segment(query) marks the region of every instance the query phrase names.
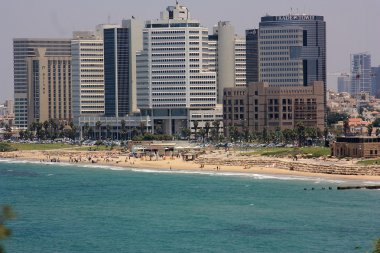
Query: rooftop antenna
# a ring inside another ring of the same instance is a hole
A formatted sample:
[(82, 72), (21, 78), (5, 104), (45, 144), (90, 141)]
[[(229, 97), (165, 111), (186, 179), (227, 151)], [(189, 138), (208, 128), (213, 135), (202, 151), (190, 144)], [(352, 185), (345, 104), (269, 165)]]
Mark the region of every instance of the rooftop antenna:
[(108, 24), (110, 24), (110, 21), (111, 17), (109, 13), (107, 18)]

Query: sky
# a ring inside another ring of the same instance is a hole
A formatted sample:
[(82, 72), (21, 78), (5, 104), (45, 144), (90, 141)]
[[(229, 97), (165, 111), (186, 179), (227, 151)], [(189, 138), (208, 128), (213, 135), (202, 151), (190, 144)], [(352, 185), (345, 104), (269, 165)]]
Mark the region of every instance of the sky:
[[(225, 1), (219, 0), (179, 0), (180, 4), (189, 8), (192, 17), (200, 21), (202, 25), (211, 29), (219, 21), (230, 21), (238, 35), (244, 35), (245, 29), (257, 28), (261, 17), (267, 15), (287, 15), (290, 11), (314, 15), (321, 15), (325, 17), (327, 29), (327, 70), (328, 74), (327, 87), (336, 89), (336, 75), (340, 72), (349, 72), (350, 66), (350, 53), (370, 52), (372, 59), (372, 66), (380, 66), (380, 0), (374, 0), (244, 0)], [(133, 16), (142, 21), (159, 18), (160, 12), (170, 5), (174, 5), (176, 0), (109, 0), (105, 1), (87, 0), (1, 0), (0, 19), (2, 26), (0, 40), (0, 103), (7, 99), (13, 99), (13, 38), (70, 38), (73, 31), (93, 30), (97, 24), (108, 23), (121, 23), (121, 19), (128, 19)]]

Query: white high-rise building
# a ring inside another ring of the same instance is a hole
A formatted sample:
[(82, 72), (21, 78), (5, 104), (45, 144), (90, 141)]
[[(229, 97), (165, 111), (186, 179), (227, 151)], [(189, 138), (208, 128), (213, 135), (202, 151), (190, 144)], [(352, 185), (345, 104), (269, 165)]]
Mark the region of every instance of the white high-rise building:
[(223, 97), (223, 92), (224, 88), (242, 87), (246, 87), (246, 42), (245, 38), (237, 36), (235, 33), (234, 27), (227, 21), (221, 21), (214, 27), (213, 34), (209, 36), (209, 66), (211, 70), (217, 72), (218, 102), (218, 103), (222, 103)]
[(100, 35), (94, 32), (74, 32), (71, 44), (72, 68), (72, 83), (73, 91), (72, 95), (73, 105), (73, 120), (76, 125), (80, 116), (99, 116), (104, 114), (104, 73), (103, 50), (103, 41)]
[(193, 110), (213, 110), (216, 105), (217, 96), (216, 73), (209, 70), (209, 52), (208, 29), (204, 27), (196, 20), (190, 18), (190, 14), (187, 8), (178, 4), (169, 7), (161, 13), (161, 19), (147, 21), (143, 33), (143, 49), (137, 57), (137, 102), (143, 116), (148, 115), (153, 118), (154, 131), (169, 134), (179, 134), (183, 128), (190, 127), (190, 117)]
[(245, 87), (246, 85), (246, 39), (242, 37), (235, 37), (235, 87)]

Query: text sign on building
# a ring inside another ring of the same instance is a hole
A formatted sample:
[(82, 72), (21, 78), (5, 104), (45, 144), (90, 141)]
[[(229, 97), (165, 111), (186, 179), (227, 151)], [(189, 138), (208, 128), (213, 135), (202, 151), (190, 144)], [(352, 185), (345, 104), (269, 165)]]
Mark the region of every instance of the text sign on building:
[(276, 21), (283, 21), (300, 20), (315, 20), (315, 16), (311, 15), (289, 15), (285, 16), (276, 16)]

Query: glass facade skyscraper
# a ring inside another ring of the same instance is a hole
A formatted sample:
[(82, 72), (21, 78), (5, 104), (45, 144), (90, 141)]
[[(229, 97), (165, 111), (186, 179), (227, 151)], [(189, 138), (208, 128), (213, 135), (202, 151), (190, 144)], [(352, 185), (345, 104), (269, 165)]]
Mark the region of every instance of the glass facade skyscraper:
[(350, 91), (351, 95), (358, 95), (361, 93), (367, 93), (372, 94), (371, 79), (371, 55), (367, 53), (359, 53), (357, 54), (352, 54), (351, 57), (351, 87)]
[(250, 30), (246, 30), (246, 80), (247, 84), (251, 83), (252, 82), (257, 82), (259, 81), (258, 72), (258, 29), (248, 29)]
[(111, 28), (109, 29), (104, 29), (104, 69), (105, 91), (105, 117), (121, 117), (130, 113), (130, 104), (129, 97), (130, 89), (129, 76), (130, 72), (129, 67), (129, 57), (130, 52), (129, 47), (129, 28)]
[(326, 24), (323, 16), (290, 14), (285, 16), (268, 16), (262, 17), (259, 26), (259, 80), (282, 86), (294, 86), (302, 85), (306, 86), (310, 84), (314, 81), (323, 81), (326, 87)]
[(380, 66), (376, 66), (378, 67), (373, 67), (372, 66), (371, 71), (372, 87), (373, 95), (377, 97), (375, 98), (380, 98)]

